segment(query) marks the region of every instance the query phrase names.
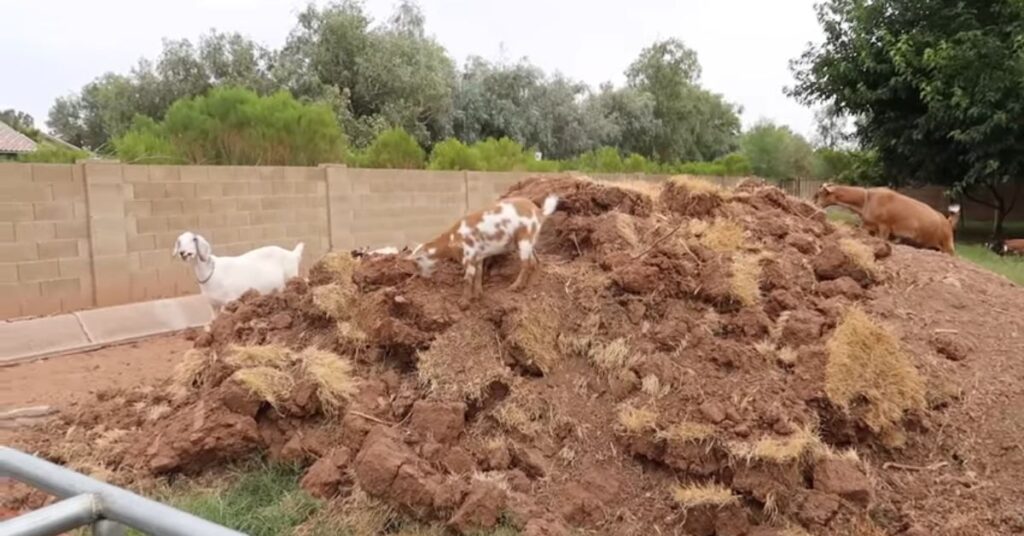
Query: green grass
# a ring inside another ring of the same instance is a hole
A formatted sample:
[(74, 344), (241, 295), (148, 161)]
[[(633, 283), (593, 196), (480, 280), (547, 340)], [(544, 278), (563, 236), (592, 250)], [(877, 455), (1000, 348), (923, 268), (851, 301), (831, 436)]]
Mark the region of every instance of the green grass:
[[(326, 503), (313, 498), (303, 491), (299, 484), (303, 473), (301, 468), (254, 461), (227, 470), (226, 475), (213, 481), (198, 481), (181, 479), (147, 496), (176, 508), (251, 536), (289, 536), (297, 533), (296, 529), (302, 526), (302, 536), (363, 536), (352, 527), (345, 524), (345, 516), (331, 516)], [(392, 516), (387, 522), (387, 530), (401, 536), (435, 536), (446, 533), (441, 525), (429, 526)], [(503, 522), (492, 531), (477, 532), (473, 536), (516, 536), (520, 533)], [(78, 529), (74, 534), (84, 536), (90, 533), (88, 529)], [(143, 536), (141, 532), (130, 529), (125, 533), (132, 536)]]
[[(257, 463), (251, 466), (232, 470), (225, 483), (214, 487), (204, 487), (200, 485), (184, 482), (174, 484), (156, 498), (172, 506), (211, 521), (253, 536), (274, 536), (291, 534), (295, 527), (303, 523), (321, 508), (321, 503), (301, 490), (298, 483), (301, 477), (301, 470), (288, 466)], [(137, 531), (128, 531), (128, 534), (139, 535)]]
[(991, 271), (1002, 275), (1019, 285), (1024, 285), (1024, 258), (1013, 256), (1002, 257), (987, 249), (981, 244), (961, 243), (957, 243), (957, 255)]

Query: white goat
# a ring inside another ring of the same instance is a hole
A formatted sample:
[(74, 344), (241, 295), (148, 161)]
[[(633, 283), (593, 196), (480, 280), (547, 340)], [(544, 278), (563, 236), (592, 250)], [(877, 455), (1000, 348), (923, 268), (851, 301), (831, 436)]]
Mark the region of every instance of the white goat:
[(219, 313), (222, 307), (252, 289), (264, 294), (283, 289), (288, 280), (297, 276), (304, 246), (301, 242), (291, 251), (277, 246), (268, 246), (255, 249), (235, 257), (220, 257), (213, 255), (208, 241), (198, 234), (186, 231), (177, 238), (172, 255), (191, 264), (203, 295), (208, 299), (215, 316)]

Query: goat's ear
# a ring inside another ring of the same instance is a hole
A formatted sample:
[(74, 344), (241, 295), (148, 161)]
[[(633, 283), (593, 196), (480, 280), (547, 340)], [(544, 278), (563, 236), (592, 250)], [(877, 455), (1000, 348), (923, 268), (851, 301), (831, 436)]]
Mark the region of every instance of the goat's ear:
[(824, 183), (821, 187), (821, 191), (822, 191), (826, 193), (832, 193), (833, 185), (830, 183)]
[(180, 240), (176, 238), (172, 252), (172, 258), (174, 258), (178, 256), (180, 252)]
[(201, 236), (196, 235), (195, 240), (198, 258), (202, 261), (205, 262), (209, 260), (211, 255), (211, 247), (207, 240)]

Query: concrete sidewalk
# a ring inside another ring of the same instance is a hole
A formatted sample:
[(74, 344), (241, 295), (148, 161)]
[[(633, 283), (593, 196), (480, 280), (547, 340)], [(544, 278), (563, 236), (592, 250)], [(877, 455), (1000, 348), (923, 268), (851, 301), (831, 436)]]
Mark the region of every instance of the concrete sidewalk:
[(0, 367), (64, 353), (86, 350), (204, 325), (210, 320), (212, 312), (206, 299), (200, 295), (136, 303), (59, 315), (6, 322), (0, 322)]

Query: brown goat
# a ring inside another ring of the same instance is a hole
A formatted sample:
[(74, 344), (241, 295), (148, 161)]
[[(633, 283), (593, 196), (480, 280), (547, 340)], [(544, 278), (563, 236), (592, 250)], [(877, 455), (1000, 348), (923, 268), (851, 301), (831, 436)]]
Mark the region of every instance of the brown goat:
[(960, 207), (954, 204), (949, 206), (947, 218), (928, 205), (887, 188), (864, 188), (823, 184), (814, 197), (815, 203), (824, 208), (831, 206), (843, 206), (859, 215), (865, 229), (886, 240), (894, 236), (924, 248), (937, 249), (951, 255), (955, 254), (954, 239), (954, 228), (959, 219)]

